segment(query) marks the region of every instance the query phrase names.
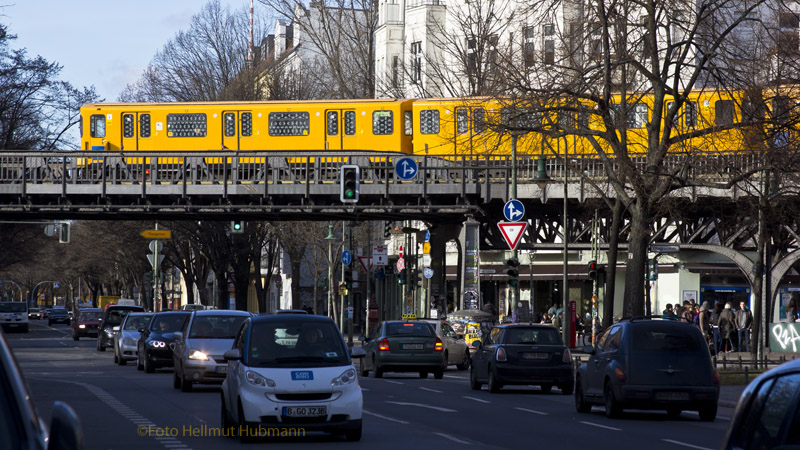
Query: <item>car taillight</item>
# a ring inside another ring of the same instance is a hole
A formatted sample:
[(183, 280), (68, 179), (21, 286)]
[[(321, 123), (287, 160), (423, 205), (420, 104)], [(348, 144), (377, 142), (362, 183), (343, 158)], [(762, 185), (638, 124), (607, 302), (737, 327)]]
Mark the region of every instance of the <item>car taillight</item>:
[(387, 338), (383, 338), (379, 343), (379, 351), (389, 351), (389, 343)]
[(437, 337), (435, 344), (435, 351), (443, 351), (443, 343), (441, 339)]
[(562, 362), (566, 363), (570, 363), (572, 362), (571, 353), (569, 349), (565, 349), (565, 350), (562, 357)]
[(614, 373), (617, 380), (621, 382), (625, 382), (627, 379), (625, 372), (620, 368), (618, 367), (619, 368), (615, 368)]
[(498, 347), (496, 355), (496, 360), (499, 361), (506, 361), (507, 359), (505, 349), (502, 347)]
[(715, 367), (713, 370), (713, 382), (715, 385), (719, 385), (720, 381), (719, 373)]

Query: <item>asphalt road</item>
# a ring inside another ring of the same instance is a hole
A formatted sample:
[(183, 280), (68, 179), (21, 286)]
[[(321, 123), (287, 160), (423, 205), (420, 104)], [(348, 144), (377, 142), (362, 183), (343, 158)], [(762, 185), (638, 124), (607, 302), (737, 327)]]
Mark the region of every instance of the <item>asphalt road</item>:
[[(720, 407), (717, 420), (711, 423), (701, 422), (694, 412), (685, 412), (677, 420), (668, 419), (664, 412), (626, 412), (621, 419), (612, 420), (605, 417), (600, 406), (588, 414), (575, 413), (572, 396), (564, 396), (556, 389), (546, 395), (534, 387), (507, 388), (498, 394), (490, 394), (487, 390), (473, 391), (469, 388), (468, 372), (459, 372), (452, 365), (442, 380), (419, 379), (417, 375), (387, 373), (382, 379), (360, 378), (364, 394), (364, 428), (362, 440), (357, 443), (345, 442), (343, 438), (319, 433), (300, 437), (271, 439), (268, 444), (288, 448), (326, 447), (386, 449), (471, 448), (582, 449), (597, 448), (665, 450), (719, 448), (733, 410), (727, 407)], [(172, 369), (163, 369), (154, 374), (137, 371), (131, 362), (125, 367), (113, 365), (113, 352), (96, 352), (96, 339), (82, 338), (78, 343), (71, 339), (68, 327), (61, 325), (47, 326), (45, 321), (32, 321), (30, 334), (6, 334), (22, 368), (39, 412), (48, 423), (53, 400), (65, 401), (75, 409), (81, 419), (88, 449), (220, 449), (261, 447), (257, 444), (242, 444), (236, 439), (212, 436), (219, 425), (220, 409), (219, 388), (203, 386), (188, 394), (172, 389)]]

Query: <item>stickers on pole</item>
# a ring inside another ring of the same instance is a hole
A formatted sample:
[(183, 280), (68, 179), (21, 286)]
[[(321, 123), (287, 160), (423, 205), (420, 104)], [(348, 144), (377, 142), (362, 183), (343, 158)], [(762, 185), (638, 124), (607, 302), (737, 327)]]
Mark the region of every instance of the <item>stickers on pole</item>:
[(527, 226), (527, 222), (500, 222), (498, 225), (502, 236), (511, 250), (515, 249), (521, 241), (521, 238)]

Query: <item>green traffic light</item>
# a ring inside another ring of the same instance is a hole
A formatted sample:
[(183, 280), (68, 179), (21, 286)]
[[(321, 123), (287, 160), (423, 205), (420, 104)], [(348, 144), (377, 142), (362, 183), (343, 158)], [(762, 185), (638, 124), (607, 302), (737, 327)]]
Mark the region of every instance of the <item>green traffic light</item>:
[(345, 190), (345, 197), (348, 198), (354, 198), (355, 192), (351, 190), (347, 190), (346, 192)]

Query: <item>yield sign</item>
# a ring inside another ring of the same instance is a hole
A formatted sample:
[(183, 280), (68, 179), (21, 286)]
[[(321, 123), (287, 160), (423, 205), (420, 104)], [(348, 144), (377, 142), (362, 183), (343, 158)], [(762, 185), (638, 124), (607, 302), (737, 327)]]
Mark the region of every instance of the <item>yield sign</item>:
[(503, 237), (511, 250), (514, 250), (521, 240), (524, 231), (527, 226), (527, 222), (499, 222), (498, 226)]
[(372, 268), (371, 259), (373, 258), (366, 256), (359, 256), (359, 261), (362, 267), (366, 273), (369, 273), (368, 267), (368, 265), (370, 270)]

